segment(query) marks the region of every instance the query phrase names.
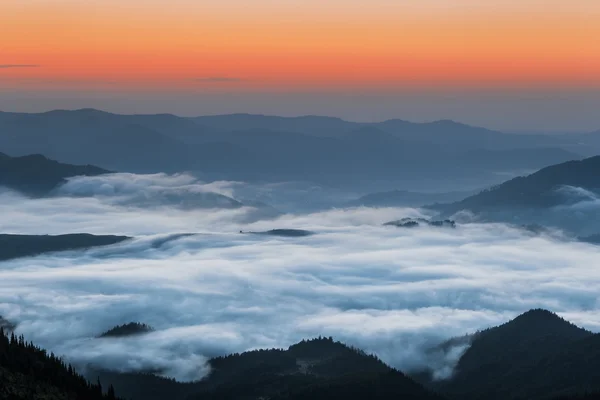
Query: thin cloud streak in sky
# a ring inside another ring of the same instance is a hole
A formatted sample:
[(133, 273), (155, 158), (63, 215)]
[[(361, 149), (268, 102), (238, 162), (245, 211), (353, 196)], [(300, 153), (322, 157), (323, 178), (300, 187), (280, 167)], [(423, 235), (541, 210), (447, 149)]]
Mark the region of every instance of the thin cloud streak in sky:
[(235, 77), (228, 77), (212, 76), (214, 77), (210, 77), (198, 78), (195, 80), (198, 82), (221, 83), (231, 83), (240, 82), (244, 81), (244, 79)]
[(0, 69), (20, 68), (36, 68), (40, 67), (40, 65), (32, 64), (0, 64)]

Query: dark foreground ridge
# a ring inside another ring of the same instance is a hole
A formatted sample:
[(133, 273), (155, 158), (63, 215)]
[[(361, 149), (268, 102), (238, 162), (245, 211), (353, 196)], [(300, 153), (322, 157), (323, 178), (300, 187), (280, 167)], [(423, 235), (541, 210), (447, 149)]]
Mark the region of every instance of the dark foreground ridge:
[(458, 361), (453, 377), (447, 380), (423, 382), (426, 386), (439, 391), (452, 399), (488, 399), (492, 400), (517, 399), (548, 399), (554, 397), (588, 393), (600, 390), (600, 334), (594, 334), (578, 327), (547, 310), (536, 309), (529, 311), (502, 325), (478, 332), (470, 338), (471, 344)]
[(126, 236), (103, 235), (99, 236), (95, 235), (79, 233), (80, 234), (69, 234), (53, 236), (51, 235), (24, 235), (0, 234), (0, 261), (23, 257), (39, 255), (44, 253), (92, 248), (93, 247), (110, 245), (122, 242), (130, 238)]
[[(157, 376), (147, 371), (123, 373), (95, 369), (87, 364), (85, 373), (95, 384), (91, 384), (59, 358), (12, 334), (8, 337), (0, 327), (0, 400), (42, 399), (53, 400), (116, 399), (115, 392), (123, 398), (134, 400), (257, 400), (261, 399), (280, 400), (361, 400), (365, 399), (388, 400), (402, 399), (423, 400), (473, 400), (477, 399), (508, 400), (524, 399), (541, 400), (597, 400), (600, 392), (600, 334), (594, 334), (578, 327), (547, 310), (535, 308), (502, 325), (462, 337), (449, 340), (437, 346), (439, 350), (446, 351), (457, 345), (470, 345), (459, 359), (453, 376), (444, 380), (428, 380), (424, 374), (412, 378), (388, 366), (374, 356), (329, 338), (304, 340), (285, 349), (254, 350), (208, 360), (210, 374), (197, 382), (183, 383)], [(132, 323), (116, 327), (114, 331), (150, 329), (147, 325)], [(104, 392), (99, 382), (105, 382)]]
[(95, 384), (91, 384), (83, 377), (74, 371), (72, 367), (56, 356), (24, 340), (23, 336), (17, 337), (13, 334), (6, 336), (5, 331), (0, 327), (0, 400), (116, 400), (115, 392), (112, 386), (108, 386), (105, 392), (99, 381)]

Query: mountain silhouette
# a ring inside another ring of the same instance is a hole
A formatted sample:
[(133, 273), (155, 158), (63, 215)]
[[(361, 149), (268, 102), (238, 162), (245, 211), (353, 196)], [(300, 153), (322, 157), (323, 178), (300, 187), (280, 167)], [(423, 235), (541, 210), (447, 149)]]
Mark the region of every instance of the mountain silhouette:
[(567, 186), (594, 191), (600, 190), (600, 156), (595, 156), (587, 159), (567, 162), (547, 167), (527, 176), (515, 178), (457, 202), (445, 205), (434, 206), (446, 212), (456, 212), (462, 210), (469, 210), (475, 212), (522, 208), (547, 208), (565, 203), (565, 197), (559, 192), (562, 187)]
[(97, 337), (101, 338), (120, 337), (139, 335), (150, 332), (154, 330), (151, 326), (144, 324), (135, 322), (132, 322), (116, 326), (104, 332)]
[(12, 332), (9, 336), (0, 326), (0, 399), (15, 400), (117, 400), (113, 386), (105, 386), (106, 392), (99, 381), (95, 384), (91, 384), (82, 376), (75, 372), (72, 366), (67, 364), (60, 358), (55, 355), (24, 340), (23, 336), (17, 337)]
[(50, 235), (30, 235), (0, 234), (0, 261), (23, 257), (39, 255), (44, 253), (83, 249), (100, 246), (112, 245), (129, 239), (129, 237), (108, 235), (100, 236), (80, 233), (82, 234), (69, 234), (52, 236)]
[(600, 376), (600, 336), (578, 327), (547, 310), (537, 309), (527, 312), (502, 325), (479, 332), (472, 336), (470, 346), (459, 359), (451, 379), (432, 383), (433, 387), (452, 398), (469, 399), (483, 398), (492, 399), (514, 399), (518, 398), (539, 399), (574, 393), (583, 393), (591, 389), (600, 390), (600, 381), (595, 378)]
[(498, 181), (497, 172), (533, 169), (581, 157), (561, 142), (542, 135), (522, 135), (506, 134), (448, 121), (421, 124), (395, 120), (378, 123), (356, 123), (328, 117), (304, 117), (288, 118), (238, 114), (221, 116), (185, 118), (167, 114), (145, 115), (118, 115), (90, 109), (72, 111), (58, 110), (40, 114), (0, 113), (0, 149), (11, 156), (39, 153), (56, 160), (74, 164), (91, 164), (118, 171), (135, 172), (176, 172), (189, 171), (214, 179), (279, 182), (284, 181), (307, 181), (336, 186), (362, 186), (366, 191), (387, 190), (391, 183), (417, 182), (424, 179), (442, 181), (453, 179), (480, 182)]
[(349, 400), (366, 398), (387, 399), (391, 397), (417, 399), (438, 399), (438, 396), (430, 392), (400, 372), (389, 367), (375, 357), (345, 345), (330, 338), (319, 338), (300, 342), (285, 349), (257, 350), (214, 358), (209, 361), (211, 369), (210, 375), (201, 381), (190, 383), (181, 383), (146, 373), (137, 374), (133, 373), (123, 374), (106, 371), (93, 371), (100, 374), (101, 379), (113, 383), (118, 393), (133, 400), (172, 399), (258, 399), (262, 398), (281, 399), (308, 399), (345, 398)]
[(81, 175), (93, 176), (108, 173), (109, 171), (90, 165), (72, 165), (60, 163), (49, 159), (42, 155), (36, 154), (18, 157), (10, 157), (6, 154), (0, 153), (0, 186), (4, 186), (30, 196), (41, 196), (47, 194), (58, 185), (65, 182), (65, 178)]

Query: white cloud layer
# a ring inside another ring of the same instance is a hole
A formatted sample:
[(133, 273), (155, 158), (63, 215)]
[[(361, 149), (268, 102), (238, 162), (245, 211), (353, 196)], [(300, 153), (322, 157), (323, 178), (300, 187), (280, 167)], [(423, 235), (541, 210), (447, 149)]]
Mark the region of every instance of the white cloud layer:
[[(600, 330), (599, 298), (600, 288), (600, 247), (536, 235), (502, 224), (469, 223), (454, 229), (382, 227), (382, 223), (404, 217), (423, 216), (419, 210), (358, 208), (299, 215), (287, 214), (275, 219), (246, 223), (251, 207), (224, 209), (157, 207), (141, 208), (120, 201), (124, 195), (152, 197), (157, 187), (197, 185), (180, 176), (130, 176), (129, 183), (116, 176), (69, 183), (59, 192), (97, 197), (62, 197), (28, 200), (8, 192), (0, 193), (0, 223), (3, 233), (53, 234), (79, 232), (133, 235), (135, 239), (114, 246), (0, 262), (0, 315), (18, 324), (17, 332), (78, 364), (88, 363), (125, 370), (155, 368), (184, 381), (205, 376), (207, 357), (260, 347), (287, 346), (301, 339), (321, 335), (330, 336), (379, 355), (383, 360), (403, 370), (431, 364), (440, 377), (447, 376), (463, 349), (457, 349), (446, 357), (433, 358), (422, 350), (438, 341), (498, 324), (534, 307), (548, 308), (591, 330)], [(139, 338), (95, 339), (97, 335), (115, 325), (137, 320), (157, 330)], [(238, 230), (261, 231), (275, 228), (307, 229), (318, 233), (310, 237), (288, 238), (241, 234)], [(221, 193), (234, 184), (218, 183), (206, 191)]]

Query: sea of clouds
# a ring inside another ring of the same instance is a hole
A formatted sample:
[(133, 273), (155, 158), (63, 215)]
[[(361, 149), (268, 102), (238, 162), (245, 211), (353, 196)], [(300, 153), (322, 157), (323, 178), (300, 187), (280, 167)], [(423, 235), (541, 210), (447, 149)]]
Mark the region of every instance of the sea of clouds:
[[(304, 338), (326, 335), (374, 353), (400, 370), (431, 366), (441, 378), (449, 375), (465, 346), (437, 355), (425, 351), (440, 341), (500, 324), (531, 308), (544, 307), (589, 330), (600, 331), (600, 247), (566, 240), (558, 235), (538, 235), (507, 224), (470, 222), (453, 229), (423, 227), (410, 229), (381, 226), (385, 222), (406, 217), (429, 217), (423, 210), (391, 208), (354, 208), (305, 213), (284, 213), (261, 218), (255, 207), (243, 205), (221, 208), (178, 206), (170, 194), (213, 193), (233, 199), (241, 183), (219, 182), (205, 185), (186, 176), (114, 174), (102, 177), (72, 179), (51, 198), (27, 199), (8, 191), (0, 193), (0, 224), (2, 233), (58, 234), (79, 232), (128, 235), (134, 239), (112, 246), (0, 262), (0, 315), (17, 324), (17, 333), (81, 366), (88, 364), (125, 371), (152, 369), (184, 381), (198, 379), (208, 374), (207, 359), (213, 356), (264, 347), (285, 347)], [(135, 338), (94, 338), (111, 327), (134, 320), (154, 326), (155, 331)], [(307, 229), (316, 235), (296, 238), (243, 234), (238, 231), (263, 231), (277, 228)], [(145, 202), (158, 192), (172, 199), (165, 204)]]

